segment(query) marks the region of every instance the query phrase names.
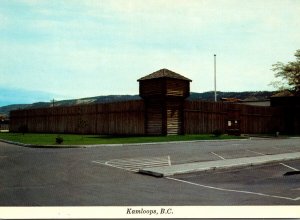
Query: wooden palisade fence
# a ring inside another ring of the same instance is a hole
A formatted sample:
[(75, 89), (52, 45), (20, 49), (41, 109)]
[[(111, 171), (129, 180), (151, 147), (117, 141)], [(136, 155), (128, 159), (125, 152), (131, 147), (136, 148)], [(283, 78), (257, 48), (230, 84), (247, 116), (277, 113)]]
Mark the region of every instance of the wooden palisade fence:
[(223, 132), (228, 132), (236, 123), (240, 133), (273, 133), (282, 130), (283, 124), (284, 123), (281, 116), (282, 111), (277, 108), (245, 105), (216, 102), (194, 101), (186, 101), (184, 108), (184, 131), (188, 134), (211, 133), (216, 130), (220, 130)]
[(34, 109), (20, 110), (12, 111), (10, 115), (11, 120), (10, 125), (10, 131), (19, 131), (23, 126), (27, 127), (29, 132), (63, 133), (107, 134), (116, 134), (129, 135), (133, 134), (138, 135), (144, 134), (144, 104), (142, 100), (130, 101), (114, 103), (80, 105), (64, 107), (58, 107)]
[[(149, 113), (156, 113), (152, 111), (145, 111), (145, 100), (138, 100), (136, 101), (129, 101), (114, 103), (81, 105), (75, 106), (45, 108), (21, 110), (12, 111), (10, 117), (10, 131), (18, 132), (22, 126), (26, 126), (29, 132), (62, 133), (96, 134), (139, 135), (146, 135), (147, 120), (154, 120), (153, 117), (149, 119)], [(183, 121), (178, 123), (182, 123), (183, 131), (179, 133), (190, 134), (211, 133), (215, 130), (220, 130), (225, 133), (229, 130), (228, 121), (233, 124), (237, 121), (241, 133), (273, 133), (277, 131), (282, 131), (284, 127), (284, 122), (282, 115), (282, 110), (278, 108), (242, 105), (238, 104), (220, 103), (201, 101), (185, 101), (183, 111)], [(155, 130), (156, 135), (164, 134), (160, 128), (159, 130)], [(168, 114), (172, 114), (172, 110), (168, 110)], [(176, 110), (174, 114), (179, 114)], [(171, 134), (175, 134), (171, 129)], [(158, 117), (157, 121), (162, 119)]]

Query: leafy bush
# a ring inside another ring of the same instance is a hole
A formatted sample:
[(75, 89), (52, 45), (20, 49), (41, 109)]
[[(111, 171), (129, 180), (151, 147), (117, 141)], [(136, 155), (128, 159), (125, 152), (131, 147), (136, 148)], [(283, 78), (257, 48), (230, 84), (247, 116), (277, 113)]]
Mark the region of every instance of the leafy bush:
[(58, 136), (57, 138), (56, 136), (56, 143), (59, 144), (60, 144), (64, 141), (62, 137)]
[(26, 125), (21, 125), (18, 129), (18, 131), (24, 135), (24, 134), (28, 132), (28, 126)]
[(220, 137), (223, 133), (221, 129), (217, 129), (213, 131), (212, 134), (217, 137)]

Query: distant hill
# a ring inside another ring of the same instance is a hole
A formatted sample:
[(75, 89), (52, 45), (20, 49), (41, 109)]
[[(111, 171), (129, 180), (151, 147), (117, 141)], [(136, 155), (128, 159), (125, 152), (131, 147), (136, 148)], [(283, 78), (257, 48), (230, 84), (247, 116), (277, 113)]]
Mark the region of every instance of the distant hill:
[(1, 107), (0, 108), (0, 114), (3, 115), (7, 116), (11, 110), (23, 109), (32, 105), (28, 104), (12, 104), (14, 105), (9, 105)]
[[(217, 99), (219, 100), (222, 98), (235, 98), (243, 100), (252, 101), (262, 100), (269, 99), (269, 97), (279, 92), (269, 91), (255, 91), (235, 92), (224, 92), (218, 91), (217, 94)], [(200, 100), (213, 101), (214, 99), (214, 91), (208, 91), (210, 92), (196, 93), (191, 92), (191, 93), (188, 99), (191, 100)]]
[[(110, 95), (106, 96), (99, 96), (86, 98), (67, 100), (55, 101), (54, 106), (68, 106), (82, 104), (105, 103), (122, 101), (133, 100), (137, 100), (141, 99), (139, 95)], [(236, 92), (219, 92), (218, 90), (217, 95), (218, 101), (222, 98), (237, 98), (243, 100), (262, 100), (267, 99), (271, 96), (277, 92), (264, 91)], [(54, 104), (51, 102), (38, 102), (31, 104), (16, 104), (0, 107), (0, 114), (8, 116), (11, 110), (25, 109), (32, 108), (36, 108), (49, 107)], [(188, 100), (197, 100), (214, 101), (214, 91), (208, 91), (210, 92), (196, 93), (192, 91)]]
[[(77, 99), (66, 100), (56, 101), (54, 103), (55, 106), (67, 106), (83, 104), (104, 103), (114, 102), (132, 100), (136, 100), (140, 99), (139, 95), (110, 95), (106, 96), (100, 96), (92, 97)], [(51, 102), (35, 102), (37, 103), (27, 104), (14, 104), (1, 107), (0, 108), (0, 114), (5, 115), (9, 115), (9, 112), (13, 110), (23, 109), (36, 108), (40, 108), (49, 107), (53, 105), (53, 103)]]

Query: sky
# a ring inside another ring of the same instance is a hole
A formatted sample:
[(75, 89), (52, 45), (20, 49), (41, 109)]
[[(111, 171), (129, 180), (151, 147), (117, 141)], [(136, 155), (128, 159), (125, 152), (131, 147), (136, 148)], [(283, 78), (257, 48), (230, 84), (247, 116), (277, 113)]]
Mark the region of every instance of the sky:
[(214, 53), (216, 56), (217, 91), (250, 91), (275, 90), (269, 83), (275, 80), (274, 73), (271, 69), (273, 63), (294, 61), (294, 52), (300, 48), (300, 0), (294, 0), (178, 0), (10, 0), (0, 0), (0, 106), (32, 102), (80, 98), (104, 95), (138, 94), (138, 79), (162, 68), (166, 68), (192, 79), (191, 92), (213, 91), (214, 87)]

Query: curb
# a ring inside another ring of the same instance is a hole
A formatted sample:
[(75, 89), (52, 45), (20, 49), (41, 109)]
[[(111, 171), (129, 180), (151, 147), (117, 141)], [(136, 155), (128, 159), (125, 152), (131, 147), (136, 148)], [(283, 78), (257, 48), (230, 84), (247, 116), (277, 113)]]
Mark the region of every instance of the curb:
[[(211, 161), (195, 163), (186, 164), (182, 164), (172, 165), (178, 168), (172, 170), (168, 170), (169, 167), (159, 167), (140, 169), (139, 173), (156, 177), (164, 177), (176, 175), (180, 174), (184, 174), (196, 172), (211, 171), (218, 170), (222, 170), (231, 168), (235, 168), (266, 164), (278, 162), (283, 161), (295, 160), (300, 159), (300, 152), (294, 153), (279, 154), (262, 156), (254, 157), (242, 158), (228, 159), (228, 161), (236, 161), (231, 164), (218, 164), (218, 161)], [(239, 162), (236, 160), (240, 160)], [(190, 167), (188, 166), (193, 165)]]
[(187, 143), (204, 142), (218, 142), (235, 141), (242, 141), (251, 140), (248, 138), (244, 138), (246, 139), (233, 139), (215, 140), (200, 140), (182, 141), (175, 141), (157, 142), (152, 142), (138, 143), (134, 143), (116, 144), (107, 144), (89, 145), (84, 145), (87, 147), (93, 147), (110, 146), (132, 146), (149, 145), (166, 144), (170, 144), (175, 143), (173, 144), (183, 143)]
[(86, 148), (86, 146), (84, 145), (42, 145), (26, 144), (18, 142), (10, 141), (2, 139), (0, 139), (0, 142), (9, 143), (7, 144), (12, 144), (23, 147), (34, 148)]

